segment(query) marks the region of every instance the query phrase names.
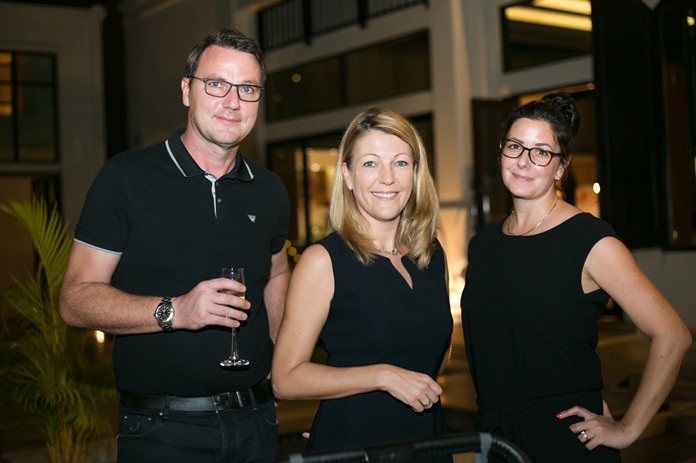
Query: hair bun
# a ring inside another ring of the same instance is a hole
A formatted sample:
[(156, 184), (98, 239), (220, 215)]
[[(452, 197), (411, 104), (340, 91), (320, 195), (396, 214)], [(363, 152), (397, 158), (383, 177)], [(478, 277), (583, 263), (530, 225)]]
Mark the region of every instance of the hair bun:
[(573, 135), (577, 134), (580, 126), (580, 114), (573, 97), (566, 93), (552, 93), (544, 96), (541, 100), (553, 106), (562, 114), (563, 114), (569, 125), (572, 130)]

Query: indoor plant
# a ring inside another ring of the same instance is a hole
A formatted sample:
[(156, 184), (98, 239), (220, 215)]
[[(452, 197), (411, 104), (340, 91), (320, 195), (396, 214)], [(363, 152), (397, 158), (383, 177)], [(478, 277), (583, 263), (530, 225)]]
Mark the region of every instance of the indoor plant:
[(35, 198), (30, 201), (11, 201), (0, 205), (0, 209), (17, 219), (29, 232), (36, 254), (35, 272), (20, 278), (14, 275), (11, 287), (2, 291), (2, 356), (0, 366), (0, 378), (10, 403), (22, 409), (20, 416), (30, 420), (43, 437), (51, 463), (75, 463), (85, 461), (85, 445), (89, 440), (109, 432), (110, 426), (108, 415), (103, 412), (111, 407), (109, 401), (115, 394), (109, 359), (105, 359), (100, 363), (96, 357), (90, 358), (89, 348), (93, 341), (92, 332), (68, 327), (60, 317), (58, 306), (59, 291), (63, 278), (72, 241), (56, 208), (49, 209), (44, 201)]

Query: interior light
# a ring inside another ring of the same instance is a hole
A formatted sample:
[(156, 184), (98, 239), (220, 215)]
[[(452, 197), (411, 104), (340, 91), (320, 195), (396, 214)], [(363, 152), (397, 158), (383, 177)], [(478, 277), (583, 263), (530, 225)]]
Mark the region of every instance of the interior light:
[(600, 193), (601, 189), (600, 185), (598, 182), (594, 182), (592, 188), (593, 192), (597, 195)]
[(103, 344), (105, 340), (105, 336), (104, 332), (97, 330), (95, 330), (94, 333), (95, 339), (98, 344)]
[(299, 83), (302, 79), (302, 78), (301, 74), (297, 73), (294, 73), (291, 78), (292, 82), (295, 83)]
[(0, 83), (0, 108), (0, 116), (5, 117), (12, 116), (12, 103), (13, 99), (12, 90), (10, 83), (12, 80), (12, 69), (11, 65), (12, 61), (12, 54), (0, 52)]
[(695, 18), (692, 16), (687, 16), (687, 23), (689, 27), (693, 27), (696, 23), (696, 18)]
[(592, 22), (590, 17), (566, 13), (547, 10), (541, 10), (536, 8), (524, 6), (513, 6), (505, 9), (505, 15), (508, 20), (513, 21), (529, 23), (588, 32), (592, 30)]
[(533, 6), (547, 8), (590, 16), (591, 12), (591, 2), (588, 0), (535, 0), (532, 2)]

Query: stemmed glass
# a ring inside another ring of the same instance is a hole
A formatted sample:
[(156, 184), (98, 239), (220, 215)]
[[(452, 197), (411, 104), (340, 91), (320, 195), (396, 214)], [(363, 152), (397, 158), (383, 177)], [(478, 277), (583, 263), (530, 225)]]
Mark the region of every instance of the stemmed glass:
[[(221, 367), (233, 367), (248, 366), (251, 361), (241, 358), (238, 352), (237, 337), (237, 327), (231, 329), (231, 352), (229, 357), (219, 363)], [(244, 268), (242, 267), (223, 267), (221, 277), (231, 279), (239, 282), (245, 285)], [(234, 295), (244, 298), (244, 293), (236, 293), (235, 291)]]

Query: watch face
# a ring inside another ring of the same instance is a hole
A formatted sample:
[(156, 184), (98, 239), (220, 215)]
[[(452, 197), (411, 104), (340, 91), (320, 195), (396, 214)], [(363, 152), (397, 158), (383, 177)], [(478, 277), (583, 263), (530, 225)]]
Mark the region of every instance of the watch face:
[(164, 297), (157, 307), (154, 313), (154, 317), (161, 328), (165, 331), (172, 331), (172, 323), (174, 315), (174, 311), (171, 302), (171, 298), (167, 297)]
[(159, 319), (163, 320), (167, 320), (171, 315), (172, 313), (172, 309), (171, 305), (165, 304), (160, 304), (157, 309), (157, 314)]

